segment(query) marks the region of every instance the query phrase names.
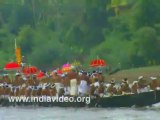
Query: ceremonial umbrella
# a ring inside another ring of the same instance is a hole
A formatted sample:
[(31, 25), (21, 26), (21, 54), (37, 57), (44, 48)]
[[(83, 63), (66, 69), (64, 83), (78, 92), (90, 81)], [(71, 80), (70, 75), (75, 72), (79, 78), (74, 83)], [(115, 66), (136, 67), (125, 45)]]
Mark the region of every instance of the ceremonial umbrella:
[(68, 63), (64, 64), (62, 67), (62, 71), (63, 73), (67, 72), (67, 73), (71, 70), (72, 66)]
[(71, 65), (76, 67), (80, 67), (81, 65), (82, 64), (78, 61), (74, 61)]
[(105, 60), (101, 59), (95, 59), (90, 62), (90, 67), (105, 67), (106, 65), (106, 64)]
[(18, 63), (14, 62), (10, 62), (6, 64), (4, 68), (4, 70), (9, 71), (13, 71), (22, 69), (21, 68), (21, 67)]
[(45, 73), (41, 71), (37, 74), (37, 79), (40, 79), (44, 77), (45, 75)]
[(27, 67), (23, 67), (25, 68), (21, 71), (26, 75), (32, 75), (37, 73), (38, 72), (38, 68), (35, 66), (31, 66)]
[(21, 67), (18, 63), (14, 62), (10, 62), (6, 64), (4, 68), (5, 71), (9, 71), (11, 75), (11, 79), (13, 80), (13, 77), (14, 71), (20, 70), (21, 68)]
[(75, 60), (72, 64), (71, 62), (72, 69), (73, 68), (77, 71), (79, 71), (82, 67), (81, 63), (80, 62)]

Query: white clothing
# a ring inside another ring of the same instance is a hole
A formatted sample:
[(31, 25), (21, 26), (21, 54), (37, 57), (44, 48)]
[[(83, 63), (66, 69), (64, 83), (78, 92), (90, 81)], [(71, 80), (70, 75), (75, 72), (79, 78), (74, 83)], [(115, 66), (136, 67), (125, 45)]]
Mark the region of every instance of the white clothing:
[(79, 90), (78, 88), (79, 93), (86, 94), (88, 92), (88, 88), (87, 81), (83, 80), (80, 81)]
[(73, 79), (71, 80), (70, 81), (70, 95), (76, 96), (77, 94), (78, 96), (78, 88), (77, 83), (77, 79)]
[(156, 90), (160, 90), (160, 87), (157, 87)]
[(138, 93), (149, 92), (150, 88), (149, 90), (149, 87), (143, 87), (145, 88), (137, 89), (137, 91)]
[(59, 83), (55, 83), (56, 90), (59, 95), (59, 93), (60, 89), (65, 87), (62, 85), (64, 84)]
[(95, 82), (94, 85), (94, 87), (99, 87), (100, 86), (99, 82)]
[(70, 87), (64, 87), (64, 95), (69, 95), (70, 93)]

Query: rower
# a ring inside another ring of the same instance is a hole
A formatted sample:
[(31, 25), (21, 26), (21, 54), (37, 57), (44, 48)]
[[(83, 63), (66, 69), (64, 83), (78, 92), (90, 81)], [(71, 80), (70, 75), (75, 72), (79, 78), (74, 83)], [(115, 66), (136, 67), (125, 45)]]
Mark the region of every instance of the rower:
[(61, 81), (60, 79), (61, 83), (62, 85), (63, 83), (64, 88), (62, 90), (62, 87), (60, 91), (62, 92), (64, 89), (64, 95), (67, 96), (70, 94), (70, 87), (69, 78), (68, 80), (67, 74), (62, 74), (61, 77)]
[(39, 81), (37, 79), (37, 75), (35, 73), (32, 78), (34, 82), (34, 84), (32, 88), (32, 96), (37, 96), (38, 88)]
[(21, 86), (23, 83), (24, 82), (22, 78), (20, 73), (16, 73), (15, 79), (13, 83), (14, 90), (14, 94), (15, 96), (19, 96), (20, 92)]
[(5, 74), (4, 77), (4, 81), (3, 85), (4, 89), (4, 93), (5, 97), (9, 96), (11, 91), (11, 80), (8, 75), (9, 74)]
[(57, 71), (54, 71), (54, 73), (53, 78), (56, 89), (57, 93), (57, 96), (59, 96), (60, 90), (61, 89), (63, 85), (61, 83), (61, 78), (58, 74)]
[(69, 82), (70, 87), (69, 85), (70, 89), (69, 91), (71, 96), (77, 96), (78, 94), (78, 82), (79, 84), (78, 78), (78, 74), (75, 70), (71, 70), (71, 71), (67, 73), (67, 78), (68, 80), (66, 81), (70, 81)]
[(125, 77), (122, 81), (121, 88), (122, 94), (127, 94), (131, 92), (131, 90), (129, 86), (128, 79), (126, 78)]
[(70, 95), (73, 96), (77, 96), (78, 94), (78, 86), (77, 79), (71, 79), (70, 82)]
[(89, 79), (87, 75), (87, 72), (82, 72), (82, 73), (79, 77), (80, 82), (79, 85), (78, 91), (80, 96), (84, 96), (87, 95), (89, 88)]
[(151, 80), (150, 85), (150, 89), (152, 90), (156, 90), (158, 87), (158, 82), (157, 77), (150, 77)]
[(4, 95), (4, 85), (3, 87), (4, 79), (3, 80), (4, 77), (5, 76), (1, 77), (0, 78), (0, 96)]
[(135, 94), (137, 94), (137, 91), (139, 87), (138, 85), (138, 81), (133, 81), (131, 88), (131, 92)]
[(96, 78), (97, 74), (95, 70), (94, 69), (91, 75), (91, 78)]
[(138, 79), (138, 87), (137, 92), (140, 93), (147, 92), (151, 89), (150, 88), (147, 83), (147, 82), (144, 77), (145, 76), (139, 76)]
[(51, 94), (50, 91), (50, 85), (51, 85), (49, 81), (50, 81), (48, 77), (47, 76), (43, 78), (42, 78), (40, 83), (38, 87), (39, 89), (37, 93), (38, 93), (38, 96), (40, 91), (41, 91), (41, 95), (44, 96), (49, 96)]
[(32, 76), (27, 75), (27, 82), (26, 80), (27, 85), (27, 89), (25, 91), (25, 96), (31, 96), (33, 87), (34, 87), (34, 80), (30, 77)]
[(95, 78), (95, 82), (93, 83), (95, 91), (94, 89), (94, 95), (98, 95), (99, 94), (98, 90), (99, 91), (98, 89), (100, 85), (98, 78)]
[(98, 80), (97, 76), (97, 72), (95, 71), (93, 71), (90, 77), (90, 82), (93, 83), (94, 83), (97, 78)]
[(54, 83), (51, 83), (50, 88), (50, 96), (56, 96), (56, 88)]
[(102, 82), (100, 82), (100, 86), (98, 88), (98, 95), (101, 97), (105, 96), (104, 95), (105, 87), (104, 88), (104, 83)]
[(20, 87), (19, 95), (21, 96), (25, 96), (25, 91), (27, 88), (27, 86), (26, 81), (27, 81), (26, 77), (23, 76), (21, 79), (22, 81), (22, 83)]
[(158, 83), (157, 82), (158, 85), (157, 90), (160, 90), (160, 82), (159, 78), (160, 80), (159, 76), (157, 79)]
[(113, 96), (113, 95), (117, 94), (117, 90), (115, 86), (115, 80), (112, 79), (110, 82), (109, 87), (108, 85), (107, 91), (109, 94), (109, 96)]
[(100, 83), (104, 82), (104, 78), (105, 79), (102, 73), (102, 71), (98, 71), (97, 73), (97, 77)]

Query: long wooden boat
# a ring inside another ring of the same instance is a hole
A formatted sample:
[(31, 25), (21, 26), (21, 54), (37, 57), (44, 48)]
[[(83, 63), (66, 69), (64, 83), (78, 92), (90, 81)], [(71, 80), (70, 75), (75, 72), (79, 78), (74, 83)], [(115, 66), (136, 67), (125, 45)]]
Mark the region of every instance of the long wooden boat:
[(157, 91), (143, 92), (145, 93), (135, 94), (130, 94), (126, 95), (118, 96), (109, 97), (99, 98), (99, 100), (95, 100), (97, 99), (91, 101), (90, 105), (91, 107), (95, 106), (102, 107), (124, 107), (139, 106), (149, 106), (157, 103), (160, 102), (160, 90), (155, 90)]
[(160, 102), (160, 90), (156, 90), (154, 91), (146, 92), (138, 94), (131, 94), (118, 96), (106, 97), (92, 98), (89, 105), (84, 102), (48, 102), (43, 102), (35, 103), (30, 102), (26, 103), (22, 102), (18, 103), (14, 102), (9, 102), (9, 100), (5, 98), (1, 98), (0, 101), (0, 105), (3, 106), (26, 106), (30, 105), (35, 106), (42, 106), (49, 107), (53, 106), (64, 107), (98, 107), (123, 107), (140, 106), (150, 106), (159, 102)]

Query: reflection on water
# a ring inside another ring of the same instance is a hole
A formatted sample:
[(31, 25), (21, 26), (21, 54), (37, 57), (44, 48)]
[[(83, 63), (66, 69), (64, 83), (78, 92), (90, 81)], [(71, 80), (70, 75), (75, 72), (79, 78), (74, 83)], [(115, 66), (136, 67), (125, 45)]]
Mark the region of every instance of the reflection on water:
[(51, 108), (39, 107), (0, 107), (0, 120), (86, 120), (84, 119), (89, 120), (152, 120), (152, 119), (156, 120), (160, 120), (160, 104), (158, 104), (152, 107), (134, 108), (61, 108), (55, 107)]

